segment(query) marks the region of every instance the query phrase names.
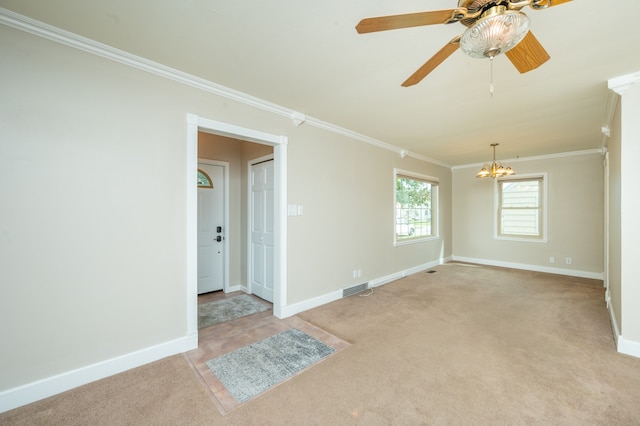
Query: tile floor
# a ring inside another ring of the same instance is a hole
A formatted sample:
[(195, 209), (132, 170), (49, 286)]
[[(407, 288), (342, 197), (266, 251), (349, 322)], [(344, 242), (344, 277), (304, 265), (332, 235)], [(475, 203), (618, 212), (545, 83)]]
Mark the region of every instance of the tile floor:
[[(296, 328), (317, 339), (336, 350), (336, 353), (347, 347), (348, 343), (330, 334), (295, 316), (284, 319), (279, 319), (273, 315), (271, 310), (262, 312), (199, 330), (199, 347), (185, 354), (187, 360), (201, 382), (208, 391), (215, 405), (223, 415), (236, 408), (240, 405), (206, 365), (206, 361), (269, 337), (291, 328)], [(198, 304), (205, 303), (241, 294), (240, 292), (226, 294), (221, 291), (198, 295)]]

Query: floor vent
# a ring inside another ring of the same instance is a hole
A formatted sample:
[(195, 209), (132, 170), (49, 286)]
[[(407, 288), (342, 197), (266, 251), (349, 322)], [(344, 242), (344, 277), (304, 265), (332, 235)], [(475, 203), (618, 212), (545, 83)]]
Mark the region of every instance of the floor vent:
[(365, 283), (343, 289), (343, 297), (347, 297), (357, 293), (359, 293), (368, 289), (368, 283)]
[(426, 272), (426, 273), (431, 274), (438, 272), (435, 270), (429, 270), (427, 271)]

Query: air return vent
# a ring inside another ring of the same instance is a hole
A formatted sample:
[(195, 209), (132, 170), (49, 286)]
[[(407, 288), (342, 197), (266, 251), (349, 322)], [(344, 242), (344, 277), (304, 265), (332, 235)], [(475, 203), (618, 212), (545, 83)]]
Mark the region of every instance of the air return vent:
[(343, 289), (343, 297), (347, 297), (354, 294), (359, 293), (363, 291), (368, 289), (368, 283), (364, 283), (358, 285)]

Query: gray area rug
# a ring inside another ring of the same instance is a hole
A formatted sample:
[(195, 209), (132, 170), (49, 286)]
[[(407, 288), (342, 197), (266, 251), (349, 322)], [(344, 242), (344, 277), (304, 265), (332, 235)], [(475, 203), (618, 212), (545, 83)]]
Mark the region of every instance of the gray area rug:
[(290, 329), (276, 335), (208, 361), (207, 365), (239, 403), (244, 402), (292, 376), (335, 352), (335, 350), (307, 334), (296, 329)]
[(198, 329), (207, 327), (260, 312), (270, 309), (270, 306), (257, 300), (253, 297), (246, 294), (235, 296), (199, 305), (198, 308)]

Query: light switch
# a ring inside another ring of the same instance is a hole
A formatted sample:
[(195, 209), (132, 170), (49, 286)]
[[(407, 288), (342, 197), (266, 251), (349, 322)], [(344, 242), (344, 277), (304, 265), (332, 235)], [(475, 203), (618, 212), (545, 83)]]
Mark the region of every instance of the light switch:
[(298, 206), (294, 204), (289, 204), (288, 207), (288, 216), (297, 216), (298, 212)]
[(303, 207), (302, 205), (298, 205), (297, 208), (297, 215), (303, 215)]

